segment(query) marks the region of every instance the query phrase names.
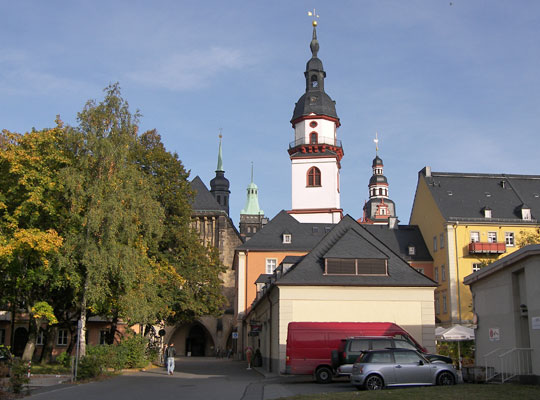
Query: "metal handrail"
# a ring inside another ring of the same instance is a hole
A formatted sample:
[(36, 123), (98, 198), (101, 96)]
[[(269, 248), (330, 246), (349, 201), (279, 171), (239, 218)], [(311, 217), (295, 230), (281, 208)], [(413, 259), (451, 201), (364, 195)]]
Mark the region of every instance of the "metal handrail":
[[(484, 357), (485, 371), (485, 381), (487, 382), (489, 381), (497, 375), (493, 366), (488, 365), (488, 357), (492, 356), (504, 350), (505, 349), (497, 348), (483, 356)], [(491, 367), (492, 374), (489, 373)]]
[(337, 140), (333, 138), (325, 137), (319, 136), (321, 137), (318, 137), (317, 143), (311, 143), (310, 139), (305, 137), (303, 137), (289, 143), (289, 149), (302, 145), (306, 145), (313, 144), (311, 145), (325, 144), (337, 147), (342, 147), (342, 143), (341, 140)]
[(511, 379), (516, 376), (525, 375), (531, 375), (532, 371), (531, 358), (532, 348), (513, 348), (499, 355), (501, 370), (501, 384)]

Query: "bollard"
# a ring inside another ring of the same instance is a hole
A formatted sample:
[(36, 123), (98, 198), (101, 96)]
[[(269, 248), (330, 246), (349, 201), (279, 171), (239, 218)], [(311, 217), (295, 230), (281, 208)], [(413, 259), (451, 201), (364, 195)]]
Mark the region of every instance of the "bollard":
[(31, 374), (31, 361), (28, 362), (27, 377), (30, 378)]

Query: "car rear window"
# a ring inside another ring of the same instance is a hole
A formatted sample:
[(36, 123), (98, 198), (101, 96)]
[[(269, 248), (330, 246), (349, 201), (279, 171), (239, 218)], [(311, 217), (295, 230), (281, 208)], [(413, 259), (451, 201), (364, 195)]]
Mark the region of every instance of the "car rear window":
[(369, 350), (369, 340), (365, 339), (354, 339), (356, 340), (352, 340), (350, 345), (350, 349), (349, 351), (353, 352), (357, 352), (367, 350)]
[(388, 352), (373, 352), (375, 353), (370, 353), (370, 357), (368, 362), (373, 363), (392, 363), (392, 358), (390, 353)]

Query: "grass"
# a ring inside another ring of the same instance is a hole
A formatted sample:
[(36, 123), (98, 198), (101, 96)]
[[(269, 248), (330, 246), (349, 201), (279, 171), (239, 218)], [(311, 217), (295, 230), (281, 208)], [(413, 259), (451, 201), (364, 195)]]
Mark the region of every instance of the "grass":
[(71, 374), (71, 369), (60, 364), (32, 364), (31, 369), (31, 373), (34, 375), (42, 374), (59, 375)]
[(372, 392), (363, 391), (336, 393), (301, 395), (285, 398), (289, 400), (354, 400), (358, 399), (373, 400), (387, 400), (391, 399), (400, 400), (463, 400), (467, 399), (480, 400), (516, 399), (523, 400), (536, 400), (540, 399), (540, 386), (530, 386), (514, 384), (506, 384), (502, 385), (494, 384), (462, 384), (454, 386), (436, 387), (395, 388)]

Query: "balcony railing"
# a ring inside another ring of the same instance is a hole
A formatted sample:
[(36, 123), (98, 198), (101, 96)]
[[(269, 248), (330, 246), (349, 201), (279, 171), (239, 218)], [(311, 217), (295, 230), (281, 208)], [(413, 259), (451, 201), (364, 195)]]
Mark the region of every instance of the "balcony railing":
[(332, 146), (341, 148), (342, 146), (341, 140), (336, 140), (332, 138), (324, 137), (319, 137), (317, 141), (317, 142), (312, 143), (308, 138), (303, 137), (289, 143), (289, 149), (295, 148), (295, 147), (303, 145), (317, 145), (326, 144)]
[(506, 243), (495, 243), (477, 242), (473, 242), (469, 244), (469, 254), (487, 253), (494, 254), (501, 254), (506, 252)]

